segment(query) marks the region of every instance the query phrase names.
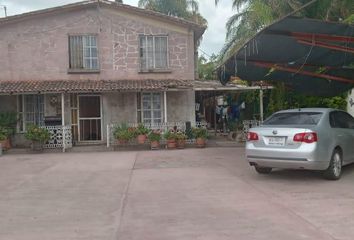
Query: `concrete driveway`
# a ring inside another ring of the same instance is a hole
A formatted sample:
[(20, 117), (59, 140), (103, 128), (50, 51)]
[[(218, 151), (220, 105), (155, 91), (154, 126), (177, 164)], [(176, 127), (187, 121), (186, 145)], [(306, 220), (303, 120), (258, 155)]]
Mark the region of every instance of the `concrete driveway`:
[(338, 181), (327, 181), (322, 179), (320, 174), (302, 171), (277, 171), (267, 176), (259, 175), (246, 164), (243, 148), (209, 148), (166, 151), (84, 153), (8, 155), (0, 157), (0, 240), (36, 240), (40, 239), (61, 240), (85, 239), (100, 240), (193, 240), (197, 239), (206, 240), (252, 240), (291, 240), (295, 239), (328, 240), (352, 240), (354, 235), (354, 166), (345, 167), (342, 179)]

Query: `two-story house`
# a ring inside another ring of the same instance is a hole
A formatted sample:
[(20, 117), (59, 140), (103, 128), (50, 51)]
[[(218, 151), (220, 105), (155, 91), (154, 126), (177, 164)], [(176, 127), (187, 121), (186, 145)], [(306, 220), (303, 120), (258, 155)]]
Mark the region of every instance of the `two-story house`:
[(195, 95), (192, 84), (195, 79), (196, 49), (197, 43), (205, 30), (203, 26), (178, 18), (139, 8), (104, 0), (91, 0), (23, 14), (0, 19), (0, 111), (16, 111), (19, 117), (18, 132), (13, 145), (23, 145), (23, 133), (29, 124), (66, 126), (71, 130), (74, 143), (107, 142), (107, 125), (114, 123), (136, 123), (140, 122), (155, 124), (167, 122), (195, 122)]

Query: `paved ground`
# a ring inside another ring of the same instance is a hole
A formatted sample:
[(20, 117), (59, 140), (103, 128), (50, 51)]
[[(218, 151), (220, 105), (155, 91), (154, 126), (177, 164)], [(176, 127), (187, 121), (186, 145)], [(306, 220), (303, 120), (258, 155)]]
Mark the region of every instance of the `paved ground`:
[(61, 240), (180, 240), (230, 240), (293, 240), (297, 239), (326, 240), (352, 240), (354, 236), (354, 166), (345, 168), (343, 178), (339, 181), (324, 181), (319, 174), (302, 171), (277, 171), (268, 176), (257, 175), (245, 162), (243, 148), (208, 148), (166, 151), (46, 154), (8, 155), (0, 157), (0, 240), (36, 240), (40, 239)]

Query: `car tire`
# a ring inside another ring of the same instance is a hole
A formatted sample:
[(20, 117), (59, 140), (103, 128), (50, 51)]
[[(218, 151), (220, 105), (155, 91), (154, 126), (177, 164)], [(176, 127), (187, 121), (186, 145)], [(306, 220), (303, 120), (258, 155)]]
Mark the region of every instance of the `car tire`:
[(334, 151), (331, 158), (329, 166), (324, 172), (324, 177), (329, 180), (336, 180), (340, 179), (342, 171), (342, 159), (341, 152), (338, 150), (334, 150)]
[(271, 173), (272, 169), (272, 168), (267, 167), (263, 167), (255, 166), (255, 169), (257, 173), (262, 174), (267, 174)]

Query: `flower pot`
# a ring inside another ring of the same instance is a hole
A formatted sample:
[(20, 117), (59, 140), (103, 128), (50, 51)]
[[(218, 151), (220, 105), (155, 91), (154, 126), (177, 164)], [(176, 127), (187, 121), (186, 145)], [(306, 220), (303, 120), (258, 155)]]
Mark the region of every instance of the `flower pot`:
[(151, 148), (152, 150), (156, 150), (160, 148), (160, 144), (159, 141), (152, 141), (150, 142)]
[(5, 150), (5, 151), (10, 149), (11, 148), (10, 139), (8, 138), (4, 140), (0, 140), (0, 144), (1, 144), (3, 150)]
[(204, 138), (197, 138), (196, 141), (196, 146), (200, 148), (204, 148), (206, 146), (206, 142)]
[(145, 135), (138, 135), (137, 138), (137, 142), (140, 144), (144, 144), (146, 140), (147, 136)]
[(128, 141), (129, 140), (123, 139), (118, 139), (118, 144), (121, 145), (127, 145)]
[(167, 149), (175, 149), (176, 147), (176, 142), (173, 138), (173, 140), (167, 140), (167, 144), (165, 145), (167, 145)]
[(42, 152), (43, 150), (43, 143), (40, 141), (32, 141), (31, 146), (31, 150), (37, 152)]
[(181, 140), (177, 140), (177, 148), (180, 149), (184, 149), (185, 148), (186, 140), (182, 139)]

